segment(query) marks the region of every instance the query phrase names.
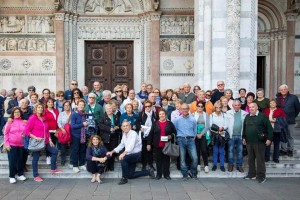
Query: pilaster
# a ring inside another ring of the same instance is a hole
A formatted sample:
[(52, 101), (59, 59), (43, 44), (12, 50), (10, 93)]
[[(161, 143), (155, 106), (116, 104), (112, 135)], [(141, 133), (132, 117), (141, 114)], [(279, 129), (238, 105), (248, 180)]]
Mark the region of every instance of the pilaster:
[(65, 75), (64, 64), (65, 60), (64, 59), (64, 13), (55, 13), (55, 30), (56, 36), (55, 34), (56, 40), (56, 90), (64, 90), (64, 84), (65, 86), (64, 79), (64, 73)]

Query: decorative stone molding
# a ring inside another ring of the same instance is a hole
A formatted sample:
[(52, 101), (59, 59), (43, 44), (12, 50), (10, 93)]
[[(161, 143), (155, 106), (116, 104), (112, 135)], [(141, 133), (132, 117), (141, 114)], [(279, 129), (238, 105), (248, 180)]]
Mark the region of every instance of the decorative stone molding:
[(14, 10), (15, 12), (15, 10), (19, 11), (18, 10), (35, 11), (50, 11), (55, 10), (55, 6), (51, 7), (27, 7), (23, 6), (25, 7), (17, 7), (19, 6), (13, 7), (2, 7), (1, 5), (0, 10), (11, 10), (9, 11)]
[(161, 18), (161, 22), (160, 27), (161, 35), (194, 35), (194, 17), (192, 16), (169, 16), (163, 15)]
[(257, 47), (257, 55), (269, 55), (270, 46), (270, 42), (268, 41), (259, 41)]
[(53, 67), (53, 61), (50, 59), (44, 59), (42, 63), (42, 68), (44, 68), (46, 70), (51, 70)]
[(227, 22), (226, 33), (227, 37), (226, 42), (227, 42), (226, 47), (226, 83), (227, 87), (232, 89), (236, 92), (239, 88), (239, 84), (240, 64), (240, 20), (241, 4), (241, 0), (227, 0)]
[(107, 0), (100, 2), (102, 1), (94, 0), (87, 0), (84, 7), (84, 12), (86, 13), (105, 14), (112, 14), (112, 13), (116, 14), (133, 12), (133, 6), (130, 0), (117, 1), (113, 1)]
[(153, 21), (159, 21), (161, 17), (161, 12), (151, 12), (150, 14), (152, 22)]
[(0, 73), (0, 76), (56, 76), (56, 75), (55, 71), (54, 73)]
[(28, 33), (54, 33), (54, 17), (52, 16), (27, 16), (27, 29)]
[(69, 14), (59, 13), (55, 13), (55, 20), (59, 21), (64, 20), (65, 20), (65, 16), (69, 16)]
[(7, 70), (11, 68), (11, 61), (5, 58), (1, 60), (0, 63), (0, 68), (4, 70)]
[(160, 42), (160, 51), (163, 52), (193, 52), (194, 43), (194, 39), (180, 38), (173, 38), (171, 39), (161, 39)]
[(0, 51), (29, 51), (48, 52), (55, 52), (55, 38), (1, 38), (0, 36)]
[(160, 76), (166, 76), (181, 77), (192, 77), (196, 75), (193, 73), (160, 73)]
[(289, 21), (296, 21), (299, 14), (298, 13), (298, 12), (293, 11), (289, 11), (285, 13), (286, 17), (286, 20)]

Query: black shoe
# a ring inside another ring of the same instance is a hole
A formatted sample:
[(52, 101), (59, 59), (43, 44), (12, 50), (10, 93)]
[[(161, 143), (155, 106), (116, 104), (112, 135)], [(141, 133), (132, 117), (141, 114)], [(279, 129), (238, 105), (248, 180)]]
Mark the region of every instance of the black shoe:
[(128, 183), (128, 182), (127, 178), (121, 178), (120, 183), (119, 181), (118, 185), (122, 185)]
[(286, 156), (287, 154), (287, 152), (282, 150), (280, 150), (280, 156)]
[(155, 170), (151, 169), (149, 171), (149, 176), (154, 179), (155, 177), (154, 171)]
[(170, 180), (171, 180), (171, 177), (170, 176), (166, 176), (165, 179)]
[(188, 173), (187, 171), (187, 175), (191, 178), (193, 178), (193, 174), (189, 171)]
[(266, 178), (259, 178), (258, 181), (258, 183), (264, 183), (266, 180)]
[(256, 176), (250, 176), (248, 175), (243, 178), (246, 180), (251, 180), (249, 179), (255, 180), (256, 178)]
[(276, 163), (279, 163), (279, 160), (272, 160)]
[(157, 176), (156, 175), (155, 180), (160, 180), (161, 178), (161, 176)]
[(212, 169), (212, 171), (216, 171), (217, 167), (218, 166), (213, 166)]
[(65, 166), (66, 161), (61, 161), (61, 166)]
[(288, 157), (293, 157), (293, 151), (288, 151), (287, 153)]
[(192, 174), (192, 177), (190, 178), (197, 180), (197, 174)]
[(220, 169), (223, 173), (224, 172), (226, 171), (224, 166), (221, 166)]

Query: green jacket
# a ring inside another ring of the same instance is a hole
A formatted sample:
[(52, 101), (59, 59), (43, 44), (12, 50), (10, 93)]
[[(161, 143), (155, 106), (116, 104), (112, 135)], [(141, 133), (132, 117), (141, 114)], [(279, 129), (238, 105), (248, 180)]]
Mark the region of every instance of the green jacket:
[(258, 115), (250, 116), (250, 114), (248, 114), (245, 118), (243, 126), (243, 136), (242, 134), (243, 139), (246, 139), (247, 144), (257, 144), (262, 143), (259, 141), (258, 134), (263, 132), (267, 133), (267, 139), (271, 141), (272, 141), (273, 137), (273, 129), (269, 120), (264, 114), (259, 112)]
[[(104, 112), (102, 106), (97, 103), (95, 105), (94, 114), (95, 120), (98, 125), (99, 125), (100, 120), (104, 114)], [(85, 107), (85, 113), (89, 114), (89, 105), (88, 103)]]

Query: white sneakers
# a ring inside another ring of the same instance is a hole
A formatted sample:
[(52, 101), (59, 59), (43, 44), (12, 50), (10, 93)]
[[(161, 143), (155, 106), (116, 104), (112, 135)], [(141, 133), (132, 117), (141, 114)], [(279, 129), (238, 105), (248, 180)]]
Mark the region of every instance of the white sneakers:
[(46, 157), (46, 164), (50, 165), (51, 163), (51, 157)]
[(17, 178), (9, 178), (9, 182), (12, 184), (16, 183), (18, 179), (20, 181), (25, 181), (27, 178), (23, 175), (20, 176), (17, 176)]
[(20, 175), (22, 176), (17, 176), (17, 180), (24, 181), (27, 179), (24, 175)]
[(16, 179), (14, 178), (9, 178), (10, 185), (11, 184), (12, 184), (16, 183)]
[(73, 171), (76, 173), (80, 172), (80, 169), (77, 167), (73, 167)]
[(80, 168), (78, 169), (83, 170), (87, 171), (85, 170), (87, 170), (85, 166), (83, 165), (78, 167)]
[(208, 166), (205, 166), (204, 169), (205, 173), (208, 173), (209, 171), (209, 170)]
[(197, 171), (200, 172), (201, 170), (201, 165), (197, 165)]

